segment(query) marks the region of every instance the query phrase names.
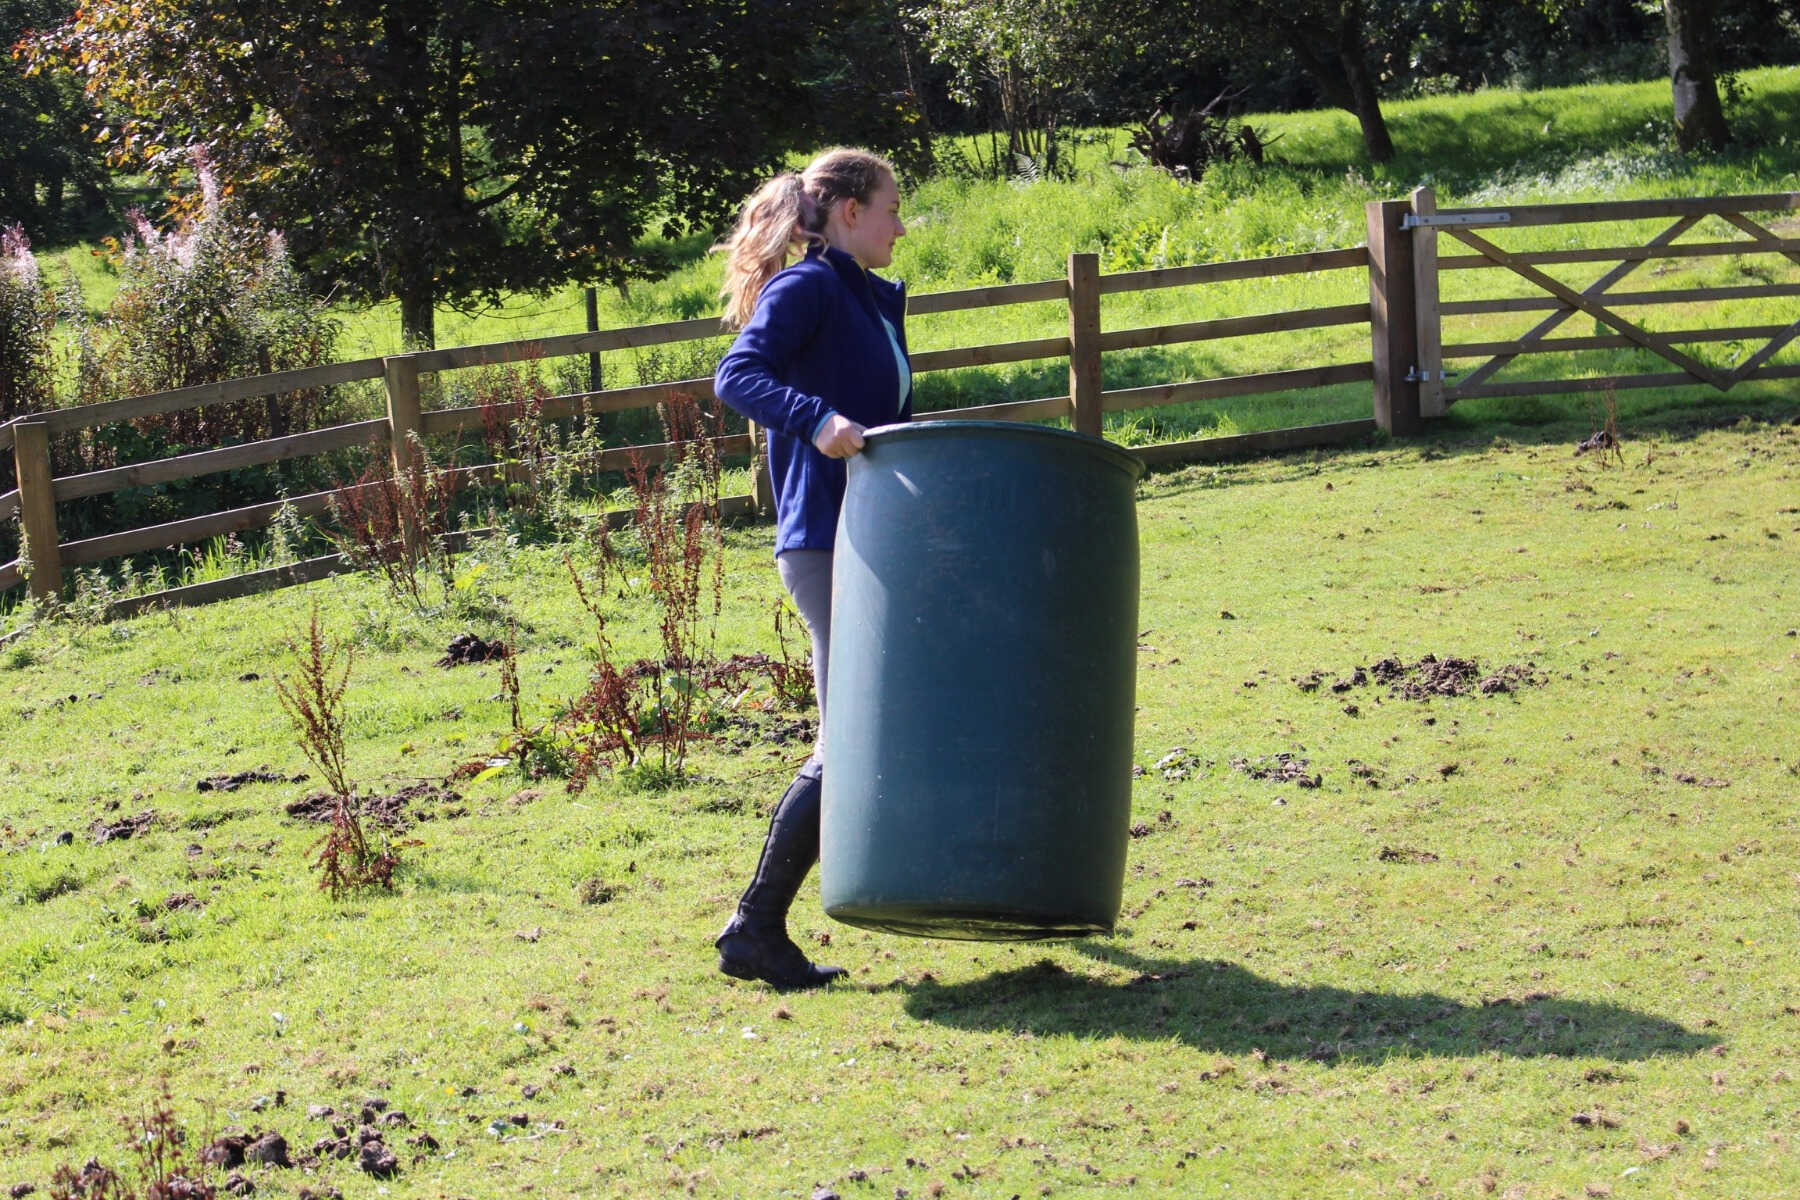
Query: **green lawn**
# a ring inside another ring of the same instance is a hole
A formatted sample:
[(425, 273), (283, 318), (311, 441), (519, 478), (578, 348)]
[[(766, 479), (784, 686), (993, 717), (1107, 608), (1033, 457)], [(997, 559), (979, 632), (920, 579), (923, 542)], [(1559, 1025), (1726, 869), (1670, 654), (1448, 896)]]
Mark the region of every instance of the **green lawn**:
[[(348, 695), (350, 773), (385, 795), (491, 752), (509, 724), (495, 669), (432, 665), (455, 632), (495, 634), (498, 597), (518, 614), (526, 707), (537, 714), (580, 686), (587, 633), (552, 547), (478, 551), (485, 602), (427, 618), (406, 615), (363, 577), (110, 625), (41, 625), (0, 647), (0, 903), (0, 1185), (47, 1184), (54, 1164), (128, 1158), (118, 1119), (143, 1112), (166, 1079), (192, 1148), (209, 1129), (278, 1130), (297, 1158), (333, 1132), (306, 1110), (384, 1098), (411, 1123), (382, 1128), (401, 1173), (379, 1182), (345, 1161), (247, 1171), (261, 1195), (448, 1196), (989, 1196), (1086, 1195), (1744, 1197), (1800, 1192), (1794, 792), (1800, 643), (1793, 546), (1800, 537), (1800, 408), (1789, 389), (1637, 412), (1616, 461), (1572, 453), (1586, 423), (1443, 425), (1421, 440), (1157, 474), (1140, 486), (1143, 575), (1132, 843), (1122, 922), (1113, 938), (1018, 947), (917, 941), (834, 927), (804, 891), (795, 922), (813, 954), (851, 969), (850, 986), (784, 997), (715, 974), (709, 948), (761, 844), (763, 814), (804, 749), (763, 732), (698, 752), (688, 785), (643, 792), (605, 774), (581, 796), (511, 775), (412, 801), (395, 892), (330, 902), (306, 863), (320, 827), (283, 813), (310, 785), (285, 780), (201, 793), (198, 780), (257, 768), (288, 779), (307, 770), (271, 690), (314, 602), (329, 633), (358, 647)], [(769, 528), (732, 531), (718, 652), (774, 651)], [(1355, 670), (1433, 655), (1512, 674), (1515, 690), (1411, 700)], [(649, 652), (654, 612), (642, 599), (607, 599), (622, 654)], [(104, 827), (153, 813), (135, 837), (96, 841)]]

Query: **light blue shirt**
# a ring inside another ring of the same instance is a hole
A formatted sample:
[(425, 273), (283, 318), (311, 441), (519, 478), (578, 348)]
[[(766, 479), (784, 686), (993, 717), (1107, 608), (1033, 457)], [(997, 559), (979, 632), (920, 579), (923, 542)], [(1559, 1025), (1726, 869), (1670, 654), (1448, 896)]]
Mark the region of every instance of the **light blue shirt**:
[(898, 413), (911, 389), (912, 375), (908, 358), (900, 344), (894, 325), (883, 315), (881, 320), (888, 337), (896, 361), (898, 376), (898, 395), (896, 401), (896, 413)]

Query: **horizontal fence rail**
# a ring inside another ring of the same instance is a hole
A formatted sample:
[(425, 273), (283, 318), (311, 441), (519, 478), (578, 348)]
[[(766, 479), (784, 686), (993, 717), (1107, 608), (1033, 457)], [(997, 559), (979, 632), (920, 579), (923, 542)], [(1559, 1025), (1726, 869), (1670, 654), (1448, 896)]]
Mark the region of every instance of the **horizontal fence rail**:
[[(1093, 254), (1070, 255), (1068, 277), (910, 296), (910, 317), (1053, 303), (1067, 311), (1067, 334), (914, 352), (914, 374), (1061, 359), (1069, 364), (1067, 392), (928, 413), (933, 419), (1066, 420), (1078, 431), (1101, 434), (1104, 413), (1368, 383), (1373, 405), (1364, 419), (1132, 448), (1148, 465), (1345, 444), (1379, 430), (1408, 434), (1457, 398), (1704, 384), (1721, 389), (1742, 380), (1800, 378), (1800, 366), (1771, 361), (1800, 336), (1800, 324), (1754, 320), (1674, 333), (1645, 329), (1637, 311), (1675, 304), (1764, 303), (1800, 296), (1800, 281), (1612, 291), (1644, 263), (1758, 254), (1800, 264), (1800, 239), (1779, 235), (1745, 214), (1800, 211), (1800, 193), (1438, 210), (1428, 188), (1409, 199), (1369, 204), (1366, 246), (1103, 275)], [(0, 453), (11, 452), (20, 486), (0, 494), (0, 521), (19, 520), (28, 557), (0, 565), (0, 593), (27, 582), (38, 598), (60, 593), (63, 569), (266, 527), (283, 511), (321, 517), (359, 484), (60, 543), (55, 504), (302, 458), (368, 447), (401, 467), (412, 461), (412, 439), (465, 436), (513, 414), (508, 406), (426, 408), (423, 379), (462, 370), (718, 339), (728, 336), (716, 319), (703, 318), (334, 363), (35, 414), (0, 425)], [(382, 417), (54, 478), (49, 467), (48, 439), (119, 422), (381, 379), (389, 405)], [(1368, 359), (1106, 389), (1105, 354), (1357, 325), (1369, 326)], [(1343, 270), (1366, 272), (1370, 302), (1178, 321), (1139, 328), (1101, 329), (1102, 297)], [(1623, 350), (1655, 353), (1682, 370), (1600, 378), (1489, 382), (1494, 373), (1521, 356)], [(532, 410), (551, 420), (653, 408), (674, 393), (715, 400), (710, 376), (546, 397)], [(344, 555), (330, 556), (125, 601), (118, 612), (202, 601), (300, 583), (350, 568)], [(1674, 222), (1643, 245), (1509, 250), (1494, 242), (1512, 228), (1648, 219)], [(724, 500), (733, 513), (767, 509), (769, 494), (759, 455), (761, 430), (715, 439), (720, 457), (752, 460), (753, 494)], [(1442, 321), (1535, 312), (1550, 314), (1524, 336), (1442, 339)], [(1521, 279), (1534, 294), (1442, 301), (1438, 281), (1444, 272)], [(605, 472), (667, 459), (671, 445), (605, 447), (577, 465)], [(1677, 347), (1761, 339), (1764, 347), (1730, 370), (1710, 367)], [(469, 484), (516, 478), (519, 467), (483, 464), (450, 469), (450, 478)], [(1543, 268), (1613, 264), (1602, 278), (1581, 288), (1545, 274)], [(1678, 241), (1708, 217), (1724, 221), (1745, 239)], [(1608, 327), (1583, 336), (1549, 336), (1577, 313)], [(1445, 360), (1488, 359), (1453, 384), (1446, 379)], [(1445, 237), (1459, 244), (1459, 253), (1438, 255)]]

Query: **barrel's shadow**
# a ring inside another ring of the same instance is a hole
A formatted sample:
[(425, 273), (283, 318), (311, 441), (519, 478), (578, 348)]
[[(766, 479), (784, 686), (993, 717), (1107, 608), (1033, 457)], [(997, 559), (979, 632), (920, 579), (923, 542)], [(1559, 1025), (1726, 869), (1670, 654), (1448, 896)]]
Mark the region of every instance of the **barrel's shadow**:
[(1259, 1051), (1268, 1058), (1336, 1063), (1372, 1063), (1398, 1057), (1448, 1056), (1581, 1057), (1626, 1061), (1701, 1052), (1719, 1041), (1667, 1019), (1614, 1005), (1531, 993), (1472, 1004), (1429, 992), (1391, 993), (1272, 981), (1231, 962), (1197, 959), (1147, 959), (1113, 946), (1088, 942), (1080, 948), (1092, 957), (1136, 972), (1128, 982), (1114, 983), (1071, 973), (1050, 960), (961, 984), (943, 985), (931, 979), (906, 987), (905, 1010), (917, 1019), (966, 1030), (1174, 1041), (1227, 1055)]

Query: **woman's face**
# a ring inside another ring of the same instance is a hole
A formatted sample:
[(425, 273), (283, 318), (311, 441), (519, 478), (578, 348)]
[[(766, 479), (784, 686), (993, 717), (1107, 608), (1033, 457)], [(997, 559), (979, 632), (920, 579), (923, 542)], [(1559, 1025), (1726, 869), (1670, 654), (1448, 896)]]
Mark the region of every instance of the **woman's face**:
[(866, 268), (882, 268), (891, 264), (894, 242), (906, 233), (899, 215), (900, 200), (896, 180), (885, 174), (867, 202), (850, 199), (833, 208), (828, 225), (828, 236), (834, 245), (852, 255)]

